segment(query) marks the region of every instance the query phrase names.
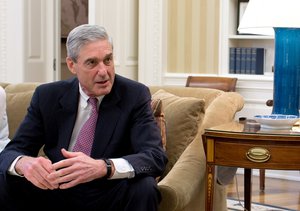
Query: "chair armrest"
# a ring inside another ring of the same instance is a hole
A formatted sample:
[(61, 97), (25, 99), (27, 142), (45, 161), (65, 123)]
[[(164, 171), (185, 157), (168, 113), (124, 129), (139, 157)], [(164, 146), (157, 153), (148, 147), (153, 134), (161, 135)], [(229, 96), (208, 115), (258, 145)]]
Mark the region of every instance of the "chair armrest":
[(187, 206), (195, 195), (199, 192), (199, 188), (205, 177), (205, 169), (206, 163), (205, 156), (201, 139), (202, 138), (196, 137), (189, 145), (182, 154), (178, 160), (170, 171), (158, 184), (159, 189), (162, 195), (162, 200), (160, 204), (159, 210), (167, 211), (168, 210), (173, 211), (177, 210), (181, 210)]

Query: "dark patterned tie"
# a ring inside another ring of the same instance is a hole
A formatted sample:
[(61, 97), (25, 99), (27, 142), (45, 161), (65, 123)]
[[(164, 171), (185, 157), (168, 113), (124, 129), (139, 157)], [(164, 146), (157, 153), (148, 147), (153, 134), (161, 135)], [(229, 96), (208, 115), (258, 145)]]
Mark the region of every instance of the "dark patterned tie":
[(79, 151), (84, 153), (88, 155), (90, 155), (92, 146), (93, 144), (95, 130), (98, 116), (97, 105), (97, 98), (90, 98), (89, 97), (88, 102), (92, 107), (91, 114), (87, 121), (85, 122), (80, 131), (78, 135), (77, 140), (73, 149), (73, 151), (79, 152), (77, 151)]

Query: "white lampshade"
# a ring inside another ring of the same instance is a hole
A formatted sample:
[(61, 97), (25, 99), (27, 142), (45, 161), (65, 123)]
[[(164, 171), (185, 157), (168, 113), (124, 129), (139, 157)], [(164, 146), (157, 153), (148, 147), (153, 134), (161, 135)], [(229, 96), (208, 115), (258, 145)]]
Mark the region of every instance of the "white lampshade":
[(274, 27), (300, 28), (300, 0), (250, 0), (243, 16), (240, 24), (238, 28), (239, 33), (244, 34), (274, 35)]

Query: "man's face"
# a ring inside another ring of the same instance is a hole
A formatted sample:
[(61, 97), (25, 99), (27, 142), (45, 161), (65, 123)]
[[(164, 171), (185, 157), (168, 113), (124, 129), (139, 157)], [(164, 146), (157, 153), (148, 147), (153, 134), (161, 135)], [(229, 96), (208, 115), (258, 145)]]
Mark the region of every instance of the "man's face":
[(114, 82), (115, 75), (112, 46), (110, 44), (107, 40), (98, 40), (87, 44), (81, 47), (78, 57), (77, 62), (72, 61), (72, 59), (68, 57), (66, 59), (68, 67), (71, 72), (76, 75), (82, 87), (84, 92), (89, 96), (97, 96), (109, 94), (111, 90)]

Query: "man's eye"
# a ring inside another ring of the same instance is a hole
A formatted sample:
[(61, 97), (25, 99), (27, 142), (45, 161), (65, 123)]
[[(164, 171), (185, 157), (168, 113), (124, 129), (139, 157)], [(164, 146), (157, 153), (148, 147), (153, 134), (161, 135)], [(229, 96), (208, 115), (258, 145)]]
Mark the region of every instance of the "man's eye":
[(87, 66), (91, 67), (96, 65), (96, 61), (94, 60), (88, 60), (86, 63)]
[(112, 57), (107, 57), (109, 58), (105, 58), (103, 62), (105, 65), (109, 66), (110, 65), (112, 61)]

